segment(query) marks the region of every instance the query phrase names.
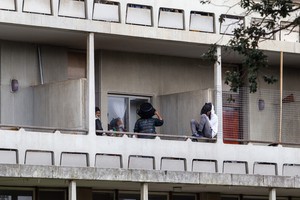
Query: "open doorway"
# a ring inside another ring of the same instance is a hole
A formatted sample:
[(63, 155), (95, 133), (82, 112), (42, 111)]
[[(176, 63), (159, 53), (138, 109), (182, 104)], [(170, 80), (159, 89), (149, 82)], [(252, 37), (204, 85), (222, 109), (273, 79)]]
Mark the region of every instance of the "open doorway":
[(134, 127), (135, 123), (139, 117), (137, 114), (137, 111), (142, 103), (149, 102), (151, 101), (150, 97), (140, 96), (133, 96), (123, 95), (113, 94), (109, 94), (108, 99), (108, 123), (110, 123), (113, 119), (117, 118), (121, 118), (124, 124), (124, 126), (125, 130), (129, 132), (133, 132)]

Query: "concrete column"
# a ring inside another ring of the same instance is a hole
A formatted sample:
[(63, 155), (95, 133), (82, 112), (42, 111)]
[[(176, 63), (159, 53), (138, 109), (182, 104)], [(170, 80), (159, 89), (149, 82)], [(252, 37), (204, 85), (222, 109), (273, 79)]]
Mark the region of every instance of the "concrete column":
[(54, 16), (58, 16), (59, 8), (59, 0), (52, 0), (52, 15)]
[(69, 196), (68, 200), (75, 200), (77, 199), (76, 192), (76, 182), (74, 181), (70, 181), (68, 189), (68, 196)]
[(88, 124), (89, 134), (91, 135), (95, 135), (95, 68), (94, 49), (94, 33), (89, 33), (87, 39), (87, 69), (88, 89)]
[(86, 18), (90, 20), (92, 20), (93, 14), (94, 0), (86, 0), (85, 4), (86, 6)]
[(276, 190), (277, 189), (273, 188), (271, 190), (270, 188), (269, 195), (269, 200), (276, 200)]
[(22, 12), (23, 8), (23, 1), (25, 0), (18, 0), (14, 1), (16, 2), (16, 8), (17, 12)]
[(217, 48), (216, 57), (217, 55), (217, 60), (214, 65), (214, 81), (215, 99), (215, 107), (216, 113), (218, 117), (218, 123), (219, 121), (218, 128), (218, 143), (222, 143), (223, 141), (223, 126), (222, 107), (223, 106), (222, 99), (222, 75), (221, 56), (221, 48), (219, 45)]
[(184, 10), (184, 26), (186, 31), (189, 31), (190, 25), (190, 13), (187, 9), (185, 12)]
[(141, 189), (140, 194), (141, 192), (141, 198), (139, 199), (144, 200), (148, 200), (148, 184), (146, 183), (142, 183), (141, 185)]

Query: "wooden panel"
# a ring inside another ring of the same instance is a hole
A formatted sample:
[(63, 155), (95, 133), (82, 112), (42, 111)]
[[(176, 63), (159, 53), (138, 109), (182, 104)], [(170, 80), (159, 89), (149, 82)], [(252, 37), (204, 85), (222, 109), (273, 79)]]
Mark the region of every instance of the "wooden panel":
[(82, 78), (86, 78), (86, 55), (85, 53), (77, 52), (68, 52), (68, 79), (75, 79)]

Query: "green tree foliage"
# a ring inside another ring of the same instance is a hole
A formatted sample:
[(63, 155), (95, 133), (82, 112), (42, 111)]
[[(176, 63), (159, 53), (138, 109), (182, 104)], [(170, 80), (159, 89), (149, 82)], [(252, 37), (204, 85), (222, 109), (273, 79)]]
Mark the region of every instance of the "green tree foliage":
[[(259, 14), (261, 19), (253, 22), (248, 26), (241, 25), (233, 31), (233, 35), (225, 49), (236, 53), (243, 58), (242, 64), (243, 66), (243, 73), (236, 70), (228, 71), (226, 72), (225, 83), (229, 85), (232, 91), (238, 91), (239, 88), (245, 84), (245, 80), (247, 80), (250, 92), (255, 93), (258, 87), (258, 77), (262, 75), (263, 80), (269, 84), (274, 84), (278, 79), (272, 75), (261, 74), (261, 69), (268, 67), (268, 58), (263, 51), (259, 49), (259, 44), (264, 40), (273, 38), (274, 34), (284, 29), (291, 31), (300, 24), (300, 16), (293, 17), (293, 20), (283, 25), (279, 23), (284, 19), (288, 17), (293, 13), (300, 9), (298, 4), (291, 0), (241, 0), (238, 5), (245, 10), (246, 16), (254, 13)], [(204, 57), (212, 61), (216, 61), (215, 52), (217, 44), (213, 44)], [(220, 23), (224, 22), (224, 15), (219, 18)], [(200, 2), (204, 4), (210, 3), (210, 1), (206, 0)]]

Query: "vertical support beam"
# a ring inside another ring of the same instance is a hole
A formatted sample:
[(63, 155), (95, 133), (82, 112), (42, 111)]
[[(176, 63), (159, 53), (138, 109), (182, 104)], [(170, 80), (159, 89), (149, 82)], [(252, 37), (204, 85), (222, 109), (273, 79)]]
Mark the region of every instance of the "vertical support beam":
[(279, 125), (279, 141), (277, 142), (281, 143), (282, 141), (282, 128), (283, 112), (283, 101), (282, 103), (283, 97), (283, 53), (281, 50), (280, 55), (280, 108)]
[(141, 185), (141, 189), (140, 194), (141, 192), (141, 198), (139, 199), (144, 200), (148, 200), (148, 184), (146, 183), (142, 183)]
[(52, 15), (54, 16), (58, 16), (59, 8), (59, 0), (52, 0), (52, 9), (51, 7), (52, 11)]
[(25, 0), (18, 0), (14, 1), (16, 2), (16, 8), (17, 12), (22, 12), (23, 8), (23, 1)]
[(85, 11), (86, 9), (86, 18), (90, 20), (92, 20), (93, 16), (93, 10), (94, 4), (94, 0), (86, 0), (85, 4), (86, 8)]
[(184, 27), (186, 31), (189, 31), (190, 25), (190, 12), (186, 11), (184, 11)]
[(223, 107), (222, 98), (222, 75), (221, 56), (221, 48), (219, 45), (217, 48), (216, 57), (217, 55), (217, 60), (214, 65), (214, 81), (215, 99), (215, 105), (216, 113), (218, 117), (218, 123), (219, 121), (218, 128), (218, 132), (217, 141), (218, 143), (222, 143), (223, 141), (223, 124), (222, 105)]
[(88, 123), (89, 135), (95, 135), (95, 68), (94, 49), (94, 33), (89, 33), (87, 39), (87, 70), (88, 90)]
[(69, 196), (68, 200), (75, 200), (77, 199), (76, 192), (77, 194), (76, 189), (76, 182), (72, 180), (73, 181), (70, 181), (68, 189), (68, 198)]
[(277, 189), (273, 188), (271, 190), (270, 188), (269, 195), (269, 200), (276, 200), (276, 190)]

